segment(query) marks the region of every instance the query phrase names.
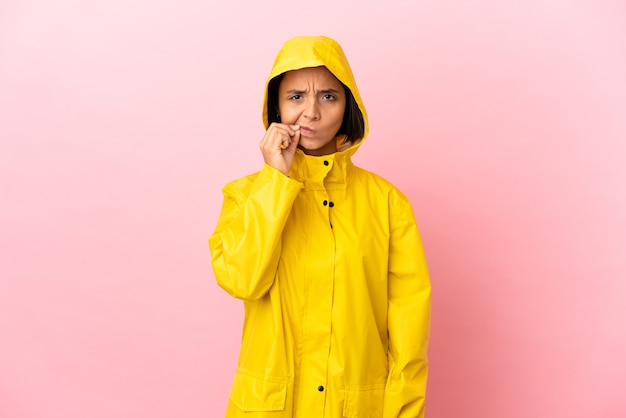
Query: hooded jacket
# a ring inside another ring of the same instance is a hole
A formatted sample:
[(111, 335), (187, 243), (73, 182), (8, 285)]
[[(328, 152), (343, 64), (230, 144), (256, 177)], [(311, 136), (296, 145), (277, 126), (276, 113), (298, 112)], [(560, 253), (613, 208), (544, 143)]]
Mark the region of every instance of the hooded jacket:
[[(362, 140), (342, 151), (323, 156), (310, 156), (298, 149), (289, 176), (266, 164), (260, 171), (224, 186), (224, 202), (215, 232), (209, 239), (214, 272), (218, 284), (231, 295), (244, 301), (245, 317), (240, 356), (227, 407), (226, 417), (270, 418), (289, 417), (317, 418), (354, 417), (419, 418), (424, 416), (430, 313), (430, 283), (421, 243), (411, 206), (406, 196), (386, 180), (354, 165), (350, 158), (362, 144)], [(287, 42), (279, 52), (268, 80), (282, 73), (307, 67), (324, 66), (351, 91), (365, 120), (365, 137), (368, 132), (367, 115), (348, 62), (341, 48), (334, 40), (324, 37), (298, 37)], [(267, 93), (262, 117), (267, 128)]]

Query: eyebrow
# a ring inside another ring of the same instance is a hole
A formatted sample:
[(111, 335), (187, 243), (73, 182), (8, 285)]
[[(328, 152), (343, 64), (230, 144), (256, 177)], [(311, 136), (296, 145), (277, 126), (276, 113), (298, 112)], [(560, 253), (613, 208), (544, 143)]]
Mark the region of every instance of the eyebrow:
[[(306, 93), (306, 91), (302, 90), (294, 89), (290, 89), (285, 92), (286, 94), (293, 95), (299, 94), (300, 95)], [(327, 94), (327, 93), (338, 94), (339, 92), (338, 90), (331, 88), (327, 89), (319, 90), (318, 93), (322, 93)]]

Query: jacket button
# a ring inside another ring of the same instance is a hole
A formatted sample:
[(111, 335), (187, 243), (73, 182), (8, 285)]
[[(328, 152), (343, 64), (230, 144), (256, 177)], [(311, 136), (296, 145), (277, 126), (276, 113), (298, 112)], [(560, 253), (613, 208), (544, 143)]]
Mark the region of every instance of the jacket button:
[(334, 207), (334, 203), (332, 201), (328, 203), (329, 207), (332, 207), (330, 208)]
[(330, 163), (326, 160), (324, 160), (323, 164), (326, 166), (330, 165), (328, 164)]
[[(324, 206), (328, 205), (328, 201), (326, 200), (324, 200), (323, 203)], [(331, 205), (332, 207), (332, 203), (331, 201)]]
[(317, 386), (319, 387), (317, 388), (319, 392), (323, 392), (324, 390), (324, 386), (320, 385), (321, 386)]

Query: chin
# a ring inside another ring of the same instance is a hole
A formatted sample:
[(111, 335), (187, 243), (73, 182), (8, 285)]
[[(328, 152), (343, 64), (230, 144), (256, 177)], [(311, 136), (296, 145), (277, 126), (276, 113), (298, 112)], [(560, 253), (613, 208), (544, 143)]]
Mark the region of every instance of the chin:
[(319, 149), (319, 148), (320, 147), (315, 144), (308, 143), (304, 142), (303, 144), (302, 140), (299, 144), (299, 147), (306, 150), (311, 150), (311, 151)]

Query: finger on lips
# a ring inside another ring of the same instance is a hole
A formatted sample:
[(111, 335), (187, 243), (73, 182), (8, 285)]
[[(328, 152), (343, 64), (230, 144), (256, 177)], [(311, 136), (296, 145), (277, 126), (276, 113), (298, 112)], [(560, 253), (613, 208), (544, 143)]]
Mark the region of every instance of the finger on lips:
[(269, 129), (274, 128), (274, 136), (269, 130), (262, 142), (268, 145), (272, 142), (271, 140), (272, 136), (277, 139), (280, 139), (279, 148), (283, 150), (288, 148), (292, 140), (298, 140), (299, 135), (300, 127), (299, 125), (290, 125), (284, 124), (272, 123)]

